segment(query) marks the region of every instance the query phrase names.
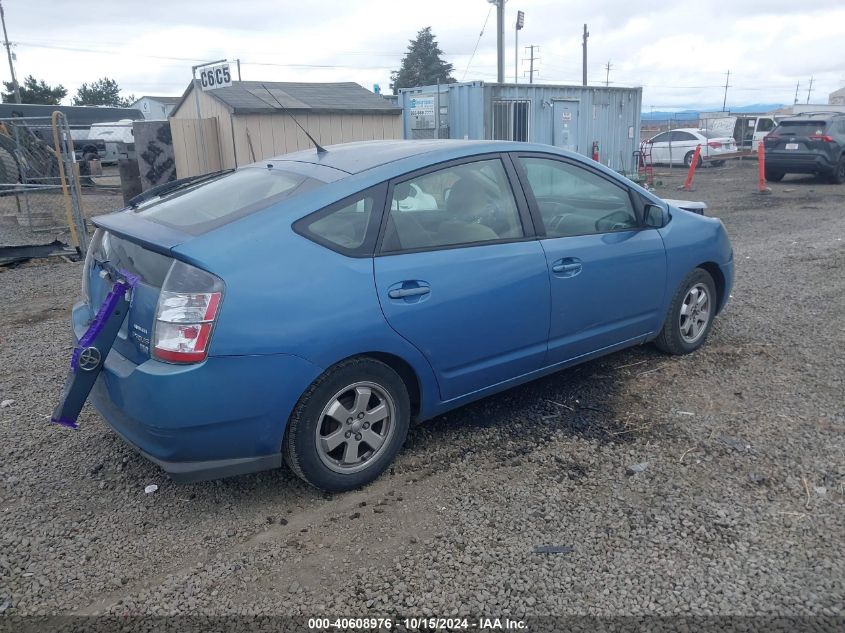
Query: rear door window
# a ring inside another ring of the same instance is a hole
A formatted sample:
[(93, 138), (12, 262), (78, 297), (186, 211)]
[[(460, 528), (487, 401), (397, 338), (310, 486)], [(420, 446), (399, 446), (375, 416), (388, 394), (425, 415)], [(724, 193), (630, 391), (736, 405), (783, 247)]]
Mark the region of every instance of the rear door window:
[(155, 198), (141, 205), (136, 214), (147, 219), (194, 235), (201, 234), (283, 200), (314, 189), (324, 184), (319, 180), (277, 168), (245, 168), (193, 186), (189, 185), (161, 198)]

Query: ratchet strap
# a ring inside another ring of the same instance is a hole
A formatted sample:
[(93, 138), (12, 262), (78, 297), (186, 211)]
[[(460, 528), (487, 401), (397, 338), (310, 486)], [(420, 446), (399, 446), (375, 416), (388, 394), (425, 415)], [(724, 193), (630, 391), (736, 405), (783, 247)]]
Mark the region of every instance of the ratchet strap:
[(78, 428), (77, 418), (86, 400), (96, 381), (128, 311), (131, 300), (131, 291), (138, 281), (138, 277), (121, 271), (121, 278), (115, 283), (103, 302), (94, 318), (74, 349), (71, 357), (70, 368), (62, 395), (51, 417), (50, 422), (73, 429)]

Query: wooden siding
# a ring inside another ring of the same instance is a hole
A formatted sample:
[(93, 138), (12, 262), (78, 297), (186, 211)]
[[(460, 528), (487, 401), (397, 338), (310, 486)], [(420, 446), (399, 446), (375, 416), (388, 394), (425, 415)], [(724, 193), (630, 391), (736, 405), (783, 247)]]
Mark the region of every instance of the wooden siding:
[[(178, 178), (182, 178), (223, 169), (220, 152), (220, 140), (218, 134), (218, 121), (216, 117), (201, 119), (170, 119), (171, 131)], [(205, 144), (207, 164), (203, 164), (202, 156), (203, 140)], [(202, 136), (200, 132), (200, 125), (202, 125)]]
[[(208, 163), (219, 165), (218, 169), (226, 169), (311, 147), (311, 143), (291, 118), (283, 113), (231, 115), (227, 107), (208, 93), (199, 91), (200, 108), (202, 119), (214, 121), (217, 142), (216, 159), (212, 156)], [(403, 138), (401, 114), (333, 114), (296, 114), (297, 119), (321, 145), (326, 145), (357, 141)], [(198, 153), (201, 146), (198, 138), (192, 142), (188, 137), (192, 134), (197, 134), (195, 97), (192, 89), (181, 108), (172, 114), (171, 123), (174, 130), (174, 148), (178, 178), (202, 174)], [(195, 126), (181, 126), (180, 120), (192, 120)], [(181, 135), (179, 143), (181, 150), (177, 150), (177, 134)], [(250, 149), (250, 139), (254, 156)]]

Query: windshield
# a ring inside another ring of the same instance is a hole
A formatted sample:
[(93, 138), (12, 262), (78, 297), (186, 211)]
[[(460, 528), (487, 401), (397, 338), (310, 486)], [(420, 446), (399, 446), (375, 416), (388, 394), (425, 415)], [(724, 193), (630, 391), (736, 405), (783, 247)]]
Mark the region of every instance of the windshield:
[(784, 121), (779, 124), (777, 128), (776, 134), (785, 136), (789, 135), (802, 136), (823, 135), (828, 121), (820, 120), (818, 121)]
[(283, 200), (316, 188), (324, 183), (318, 180), (280, 169), (254, 168), (245, 168), (209, 181), (205, 181), (179, 189), (161, 198), (155, 198), (140, 205), (136, 212), (146, 219), (193, 234), (201, 234)]

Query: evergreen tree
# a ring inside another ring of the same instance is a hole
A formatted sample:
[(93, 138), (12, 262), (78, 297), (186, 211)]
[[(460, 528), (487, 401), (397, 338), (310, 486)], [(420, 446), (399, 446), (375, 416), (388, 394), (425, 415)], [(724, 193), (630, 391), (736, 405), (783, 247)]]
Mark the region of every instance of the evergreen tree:
[[(54, 87), (47, 84), (42, 80), (38, 81), (31, 75), (26, 77), (23, 83), (19, 85), (19, 89), (22, 103), (29, 104), (59, 105), (61, 99), (67, 95), (67, 89), (60, 84)], [(12, 82), (3, 82), (5, 90), (2, 95), (2, 101), (5, 103), (15, 103), (14, 87)]]
[(455, 79), (451, 77), (453, 65), (442, 59), (443, 52), (439, 47), (430, 27), (425, 27), (419, 31), (415, 39), (411, 40), (407, 52), (402, 60), (400, 69), (391, 73), (391, 88), (394, 94), (398, 94), (399, 88), (404, 88), (435, 84), (438, 80), (442, 83), (455, 83)]
[(134, 95), (124, 98), (120, 96), (120, 88), (116, 81), (110, 78), (104, 77), (90, 84), (86, 83), (82, 84), (73, 100), (73, 105), (77, 106), (86, 105), (100, 105), (116, 107), (127, 107), (135, 101)]

